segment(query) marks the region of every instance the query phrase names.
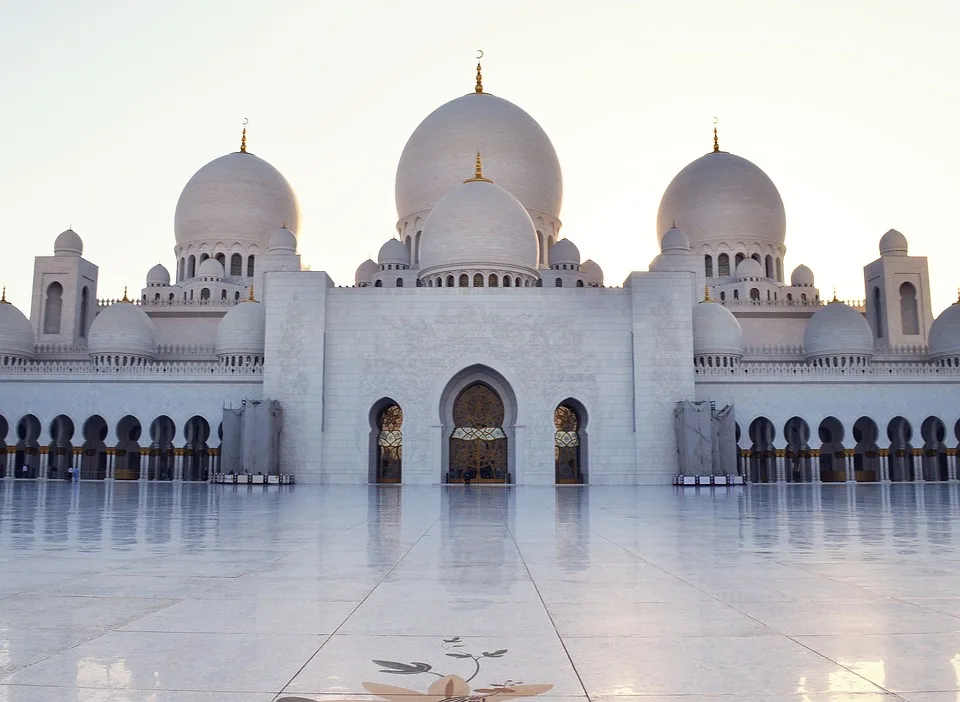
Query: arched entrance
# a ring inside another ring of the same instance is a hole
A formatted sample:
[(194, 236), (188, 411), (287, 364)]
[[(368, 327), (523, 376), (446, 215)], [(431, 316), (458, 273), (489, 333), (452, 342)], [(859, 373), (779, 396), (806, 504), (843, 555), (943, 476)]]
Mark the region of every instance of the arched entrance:
[(373, 444), (372, 451), (373, 463), (371, 481), (378, 483), (396, 484), (402, 482), (402, 435), (403, 413), (399, 405), (391, 399), (387, 398), (375, 404), (372, 413), (372, 433)]
[(924, 440), (922, 466), (924, 480), (931, 481), (945, 481), (949, 480), (948, 469), (948, 460), (944, 441), (946, 437), (946, 428), (942, 420), (935, 416), (930, 416), (923, 423), (921, 427), (921, 435)]
[(775, 428), (772, 422), (764, 417), (759, 417), (752, 422), (749, 428), (749, 436), (752, 442), (750, 460), (750, 482), (777, 483), (777, 476), (774, 444)]
[(554, 415), (555, 434), (554, 441), (555, 463), (555, 479), (557, 484), (586, 484), (585, 422), (586, 414), (581, 405), (575, 401), (567, 399), (556, 408)]
[(150, 429), (151, 444), (149, 453), (148, 480), (172, 481), (174, 477), (175, 451), (173, 440), (175, 436), (175, 425), (172, 419), (165, 415), (157, 417), (151, 424)]
[[(6, 439), (9, 427), (6, 418), (0, 414), (0, 478), (7, 477), (8, 452), (7, 448)], [(12, 473), (10, 477), (13, 477)]]
[(40, 420), (34, 414), (27, 414), (19, 421), (17, 427), (17, 436), (18, 440), (16, 446), (14, 473), (16, 478), (39, 478), (40, 453), (38, 440), (41, 430)]
[(85, 421), (82, 431), (84, 440), (80, 469), (80, 478), (87, 480), (102, 480), (106, 478), (107, 468), (107, 450), (104, 441), (107, 437), (108, 429), (106, 421), (100, 415), (93, 415)]
[(206, 419), (200, 416), (194, 416), (189, 419), (184, 428), (186, 443), (184, 447), (182, 473), (182, 481), (209, 481), (209, 469), (210, 465), (208, 440), (210, 433), (210, 427)]
[(791, 482), (811, 482), (813, 478), (809, 446), (810, 430), (808, 423), (802, 418), (794, 415), (784, 426), (784, 438), (786, 442), (785, 461), (786, 481)]
[(450, 438), (448, 482), (463, 482), (465, 474), (469, 474), (472, 480), (479, 483), (508, 483), (507, 437), (503, 427), (505, 411), (502, 399), (490, 386), (482, 382), (474, 382), (459, 393), (453, 405), (453, 431)]
[(897, 416), (890, 421), (887, 428), (887, 433), (889, 441), (889, 479), (894, 482), (907, 482), (915, 480), (913, 456), (913, 447), (911, 443), (912, 433), (912, 428), (908, 420), (901, 416)]
[(77, 479), (76, 475), (68, 472), (69, 468), (76, 468), (73, 464), (73, 449), (72, 440), (75, 429), (73, 421), (65, 415), (58, 415), (51, 423), (49, 428), (51, 441), (48, 447), (47, 477), (51, 479), (65, 479), (69, 476), (73, 479)]
[(130, 414), (119, 420), (116, 431), (118, 443), (115, 448), (115, 464), (114, 475), (116, 480), (140, 480), (140, 466), (141, 462), (139, 440), (143, 429), (138, 419)]
[(880, 469), (879, 448), (877, 442), (879, 431), (877, 424), (873, 419), (867, 416), (863, 416), (855, 421), (853, 428), (853, 437), (856, 442), (854, 449), (854, 459), (855, 481), (860, 482), (874, 482), (880, 480)]
[(831, 416), (824, 419), (819, 426), (818, 433), (821, 443), (819, 465), (821, 482), (846, 482), (846, 473), (844, 460), (845, 450), (843, 443), (844, 431), (843, 425), (837, 418)]

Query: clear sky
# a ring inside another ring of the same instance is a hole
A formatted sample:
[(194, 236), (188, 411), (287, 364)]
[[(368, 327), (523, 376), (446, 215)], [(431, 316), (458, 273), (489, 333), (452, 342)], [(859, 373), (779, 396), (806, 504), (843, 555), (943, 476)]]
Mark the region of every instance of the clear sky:
[(120, 297), (125, 285), (139, 291), (148, 269), (159, 260), (173, 272), (173, 214), (180, 191), (191, 175), (209, 160), (238, 149), (241, 120), (249, 117), (249, 150), (274, 164), (293, 184), (301, 203), (300, 253), (313, 270), (327, 270), (338, 284), (352, 284), (355, 267), (395, 233), (394, 176), (401, 149), (418, 123), (437, 106), (473, 89), (475, 50), (483, 48), (485, 89), (522, 106), (543, 126), (556, 147), (564, 173), (563, 233), (605, 269), (607, 284), (619, 285), (630, 270), (644, 270), (658, 251), (655, 223), (659, 197), (676, 172), (711, 148), (712, 117), (719, 116), (721, 147), (755, 162), (771, 176), (782, 194), (787, 214), (787, 270), (808, 263), (825, 295), (863, 298), (862, 266), (877, 257), (877, 239), (892, 226), (908, 236), (911, 254), (929, 256), (935, 313), (956, 300), (960, 187), (959, 2), (930, 0), (676, 1), (553, 0), (411, 1), (202, 0), (154, 2), (0, 1), (0, 211), (5, 249), (0, 270), (9, 298), (28, 313), (33, 255), (50, 255), (55, 235), (72, 225), (85, 241), (85, 257), (100, 266), (100, 297)]

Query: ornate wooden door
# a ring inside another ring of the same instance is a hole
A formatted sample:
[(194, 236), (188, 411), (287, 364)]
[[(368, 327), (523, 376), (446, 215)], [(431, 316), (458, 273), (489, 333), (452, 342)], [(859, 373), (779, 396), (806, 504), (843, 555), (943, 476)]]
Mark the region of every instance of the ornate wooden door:
[(508, 466), (507, 451), (507, 438), (502, 426), (504, 418), (504, 409), (502, 401), (492, 389), (481, 383), (475, 383), (462, 391), (455, 401), (453, 413), (455, 427), (450, 440), (449, 482), (462, 482), (468, 472), (473, 482), (506, 483)]

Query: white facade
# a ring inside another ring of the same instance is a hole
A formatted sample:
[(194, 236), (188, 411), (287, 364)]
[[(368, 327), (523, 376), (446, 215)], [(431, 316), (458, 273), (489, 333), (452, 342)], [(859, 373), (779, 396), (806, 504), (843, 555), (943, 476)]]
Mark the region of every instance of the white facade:
[(601, 269), (560, 233), (562, 179), (556, 154), (543, 129), (518, 106), (478, 89), (437, 109), (418, 127), (403, 153), (397, 172), (398, 238), (384, 243), (377, 260), (360, 263), (353, 286), (339, 288), (325, 272), (302, 271), (297, 250), (298, 202), (291, 186), (270, 164), (242, 148), (201, 168), (185, 188), (176, 210), (173, 269), (153, 266), (137, 299), (97, 300), (98, 267), (82, 257), (82, 240), (70, 229), (56, 238), (53, 255), (36, 258), (30, 317), (0, 302), (0, 467), (5, 478), (63, 477), (69, 465), (89, 479), (204, 480), (217, 470), (222, 410), (247, 400), (276, 399), (284, 410), (279, 467), (302, 482), (434, 484), (465, 479), (512, 483), (669, 484), (678, 469), (672, 409), (682, 400), (733, 404), (738, 427), (739, 470), (749, 481), (955, 480), (960, 427), (960, 305), (933, 321), (926, 258), (908, 255), (906, 237), (892, 229), (880, 241), (880, 256), (864, 267), (864, 303), (823, 302), (810, 269), (801, 264), (785, 279), (785, 213), (777, 188), (757, 166), (716, 147), (684, 168), (666, 189), (658, 217), (661, 254), (618, 287), (605, 287)]

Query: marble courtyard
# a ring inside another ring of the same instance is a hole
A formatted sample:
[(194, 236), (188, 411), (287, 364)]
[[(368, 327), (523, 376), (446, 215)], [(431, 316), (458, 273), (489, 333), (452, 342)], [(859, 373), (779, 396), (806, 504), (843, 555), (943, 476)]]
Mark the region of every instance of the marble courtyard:
[(1, 481), (0, 494), (0, 702), (254, 702), (285, 699), (437, 702), (448, 698), (541, 697), (556, 702), (620, 699), (636, 702), (679, 701), (956, 702), (960, 699), (960, 484), (762, 486), (685, 492), (659, 488), (533, 487), (295, 486), (278, 490), (163, 483)]

